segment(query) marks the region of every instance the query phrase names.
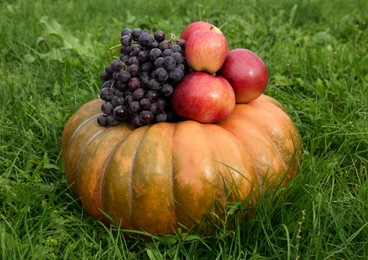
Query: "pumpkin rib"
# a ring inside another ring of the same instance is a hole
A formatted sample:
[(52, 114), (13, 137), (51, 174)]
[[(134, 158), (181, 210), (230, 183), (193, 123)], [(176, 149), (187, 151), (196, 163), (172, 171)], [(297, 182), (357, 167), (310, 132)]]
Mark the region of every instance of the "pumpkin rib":
[(133, 155), (132, 156), (132, 166), (129, 172), (130, 179), (130, 183), (129, 188), (130, 186), (129, 195), (130, 193), (129, 202), (129, 214), (130, 222), (132, 225), (134, 229), (140, 229), (140, 227), (137, 227), (134, 220), (133, 219), (133, 213), (132, 215), (134, 202), (134, 193), (133, 189), (134, 185), (133, 180), (133, 175), (136, 164), (135, 162), (137, 155), (139, 152), (140, 148), (142, 145), (142, 141), (144, 136), (147, 132), (150, 127), (151, 126), (147, 126), (143, 128), (144, 130), (144, 132), (140, 134), (139, 142), (138, 143), (135, 147), (136, 147)]
[[(175, 201), (176, 194), (175, 189), (174, 181), (176, 176), (175, 173), (175, 169), (174, 156), (172, 156), (171, 161), (171, 181), (170, 181), (172, 196), (171, 206), (173, 209), (173, 214), (177, 224), (178, 222), (178, 216), (177, 209)], [(171, 139), (171, 153), (174, 154), (173, 151), (174, 151), (173, 142), (174, 144), (174, 139), (178, 124), (172, 124), (173, 129)]]
[(103, 189), (105, 182), (105, 175), (106, 177), (108, 167), (110, 163), (110, 161), (112, 157), (115, 153), (117, 149), (121, 144), (127, 137), (131, 132), (129, 132), (125, 135), (121, 136), (120, 137), (116, 142), (115, 140), (115, 144), (111, 149), (102, 167), (103, 170), (102, 171), (101, 181), (99, 187), (100, 193), (99, 191), (100, 203), (101, 206), (100, 211), (102, 212), (103, 218), (104, 218), (108, 217), (104, 214), (106, 214), (108, 215), (108, 212), (106, 212), (106, 206), (104, 205), (103, 196), (104, 189)]

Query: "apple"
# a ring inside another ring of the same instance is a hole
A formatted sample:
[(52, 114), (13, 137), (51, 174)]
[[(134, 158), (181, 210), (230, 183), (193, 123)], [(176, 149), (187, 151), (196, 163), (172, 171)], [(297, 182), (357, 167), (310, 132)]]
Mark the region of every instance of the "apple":
[(196, 30), (198, 31), (193, 32), (186, 42), (185, 49), (185, 55), (187, 63), (192, 70), (197, 71), (206, 71), (210, 73), (216, 73), (222, 66), (224, 62), (228, 52), (228, 44), (226, 39), (224, 35), (211, 31)]
[(182, 80), (175, 87), (172, 98), (172, 107), (177, 114), (185, 118), (198, 121), (204, 123), (215, 123), (226, 117), (228, 115), (234, 110), (235, 104), (235, 95), (232, 87), (228, 81), (222, 77), (213, 75), (203, 72), (190, 72), (184, 76)]
[(234, 89), (235, 94), (237, 103), (248, 103), (260, 96), (262, 94), (263, 94), (268, 82), (268, 71), (266, 66), (262, 59), (257, 55), (253, 52), (247, 49), (239, 48), (229, 51), (222, 67), (217, 74), (228, 80)]
[(185, 28), (182, 32), (180, 38), (185, 40), (186, 41), (187, 41), (189, 37), (193, 32), (198, 30), (211, 31), (216, 32), (222, 34), (222, 31), (217, 27), (210, 23), (202, 21), (195, 21), (197, 22), (193, 22), (188, 25)]

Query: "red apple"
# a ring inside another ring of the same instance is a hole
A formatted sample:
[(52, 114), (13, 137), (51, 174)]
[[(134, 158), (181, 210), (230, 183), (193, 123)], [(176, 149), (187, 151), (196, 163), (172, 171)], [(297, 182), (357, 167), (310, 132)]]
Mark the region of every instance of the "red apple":
[(180, 38), (185, 40), (186, 41), (187, 41), (189, 37), (193, 32), (198, 30), (211, 31), (216, 32), (222, 34), (221, 30), (217, 27), (210, 23), (201, 21), (197, 21), (191, 23), (185, 28), (181, 34)]
[(184, 76), (180, 83), (175, 87), (172, 98), (172, 105), (175, 112), (185, 118), (195, 120), (204, 123), (214, 123), (219, 121), (224, 118), (232, 112), (235, 106), (235, 94), (229, 82), (222, 77), (213, 75), (203, 72), (190, 72)]
[(195, 71), (206, 71), (210, 73), (214, 73), (218, 71), (222, 66), (224, 62), (228, 52), (228, 44), (226, 39), (224, 35), (211, 31), (196, 30), (198, 31), (193, 32), (186, 42), (185, 49), (185, 54), (187, 62), (190, 68)]
[(237, 103), (248, 103), (260, 96), (264, 91), (267, 85), (268, 81), (268, 71), (265, 64), (260, 57), (253, 52), (246, 49), (238, 48), (229, 51), (226, 58), (224, 63), (218, 74), (228, 80), (234, 89), (235, 94)]

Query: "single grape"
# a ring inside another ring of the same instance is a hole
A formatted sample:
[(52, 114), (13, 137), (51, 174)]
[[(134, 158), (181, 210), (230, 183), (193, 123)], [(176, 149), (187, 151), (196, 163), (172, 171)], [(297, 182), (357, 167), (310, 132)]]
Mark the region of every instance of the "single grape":
[(158, 48), (159, 47), (159, 43), (157, 41), (153, 41), (151, 45), (150, 44), (149, 48)]
[(121, 37), (121, 42), (122, 46), (129, 46), (131, 44), (132, 40), (132, 39), (129, 35), (125, 35)]
[(121, 121), (127, 118), (128, 114), (128, 112), (126, 108), (124, 106), (120, 105), (116, 107), (115, 108), (113, 112), (114, 117), (118, 120), (122, 120)]
[(171, 46), (172, 51), (175, 53), (175, 52), (182, 53), (182, 49), (179, 45), (175, 44)]
[(139, 101), (133, 101), (135, 100), (131, 101), (132, 102), (128, 103), (129, 108), (132, 113), (135, 113), (139, 111), (140, 109), (140, 105)]
[(186, 68), (184, 64), (182, 62), (181, 64), (177, 64), (176, 67), (177, 68), (181, 70), (185, 73)]
[(128, 71), (124, 70), (120, 70), (120, 72), (118, 74), (118, 80), (123, 83), (126, 83), (131, 79), (131, 75)]
[(175, 83), (176, 83), (180, 82), (183, 77), (184, 77), (184, 73), (181, 69), (177, 68), (175, 68), (169, 72), (169, 76), (170, 80), (171, 80)]
[(178, 39), (176, 43), (176, 44), (180, 46), (183, 51), (185, 49), (186, 41), (184, 39)]
[(123, 63), (127, 65), (128, 63), (129, 65), (129, 61), (130, 57), (128, 54), (122, 54), (121, 56), (120, 54), (120, 59)]
[(154, 38), (157, 42), (161, 42), (165, 40), (165, 33), (163, 31), (159, 30), (154, 33)]
[(125, 99), (124, 104), (128, 104), (132, 102), (134, 99), (133, 100), (133, 95), (131, 94), (127, 94), (125, 97)]
[(154, 79), (150, 79), (149, 83), (148, 85), (149, 89), (154, 90), (159, 90), (160, 88), (160, 83), (156, 80)]
[(176, 67), (176, 63), (175, 59), (171, 56), (168, 56), (164, 58), (164, 65), (166, 69), (166, 70), (170, 71), (174, 69)]
[(158, 98), (159, 94), (156, 90), (149, 90), (147, 93), (147, 97), (151, 102), (151, 104), (153, 100), (154, 101)]
[(125, 100), (123, 96), (118, 96), (116, 95), (112, 98), (111, 103), (113, 107), (116, 107), (120, 105), (124, 105), (124, 102)]
[(160, 50), (163, 51), (169, 48), (170, 48), (170, 44), (169, 42), (165, 40), (165, 41), (160, 42), (158, 47), (159, 47)]
[(150, 103), (149, 99), (145, 98), (143, 98), (139, 101), (140, 103), (140, 107), (143, 109), (149, 109), (151, 102)]
[(150, 47), (151, 45), (154, 41), (154, 37), (148, 33), (144, 33), (146, 34), (142, 34), (139, 38), (138, 41), (141, 46), (146, 47)]
[(111, 69), (114, 71), (118, 71), (122, 68), (123, 64), (121, 60), (120, 59), (117, 59), (113, 60), (110, 64)]
[[(123, 83), (120, 81), (116, 81), (115, 83), (115, 87), (119, 90), (118, 93), (124, 93), (124, 91), (125, 91), (127, 87), (127, 83)], [(116, 93), (115, 95), (117, 95)]]
[(150, 108), (149, 108), (151, 112), (155, 115), (157, 115), (159, 111), (158, 106), (156, 103), (153, 103), (151, 102)]
[(145, 97), (145, 90), (141, 88), (136, 89), (133, 93), (133, 96), (134, 100), (140, 100)]
[(169, 74), (165, 69), (161, 67), (162, 68), (159, 68), (154, 71), (154, 75), (155, 79), (159, 82), (164, 82), (169, 78)]
[(147, 61), (149, 62), (143, 62), (145, 63), (141, 64), (141, 71), (144, 72), (150, 72), (152, 71), (154, 67), (152, 63), (153, 62)]
[(181, 64), (183, 62), (183, 58), (182, 54), (178, 52), (174, 52), (171, 56), (175, 59), (176, 63), (177, 64)]
[(111, 88), (113, 84), (113, 80), (109, 79), (111, 80), (104, 81), (102, 84), (102, 88)]
[(162, 53), (163, 58), (164, 57), (171, 56), (173, 52), (170, 48), (169, 49), (165, 49)]
[(156, 102), (158, 106), (158, 108), (161, 112), (162, 111), (165, 109), (166, 103), (166, 99), (161, 97), (160, 97), (158, 98), (157, 98)]
[(112, 114), (114, 110), (114, 107), (111, 102), (104, 102), (101, 106), (101, 110), (103, 113), (109, 115), (107, 114)]
[(108, 74), (112, 75), (113, 71), (114, 72), (111, 67), (110, 65), (107, 65), (105, 69), (105, 70)]
[(141, 28), (136, 28), (131, 31), (131, 36), (134, 41), (138, 41), (139, 38), (141, 34), (142, 30)]
[(133, 115), (131, 121), (131, 122), (135, 127), (139, 127), (144, 125), (141, 121), (138, 113), (137, 115)]
[(164, 84), (161, 89), (161, 93), (166, 97), (170, 96), (173, 92), (173, 90), (174, 90), (172, 85), (168, 84)]
[(148, 73), (146, 72), (142, 72), (140, 75), (140, 79), (141, 87), (146, 88), (147, 88), (149, 84), (149, 80), (151, 79)]
[(99, 92), (99, 96), (102, 100), (107, 101), (111, 101), (114, 95), (113, 90), (109, 88), (104, 88)]
[(111, 74), (108, 73), (104, 70), (100, 75), (100, 79), (104, 82), (110, 79), (111, 79)]
[(121, 36), (128, 35), (131, 33), (131, 29), (127, 28), (126, 28), (122, 30), (121, 35)]
[(162, 57), (158, 57), (154, 62), (154, 68), (156, 69), (162, 67), (163, 67), (164, 63), (164, 58)]
[(139, 115), (139, 118), (142, 123), (146, 125), (152, 123), (154, 119), (154, 116), (152, 112), (148, 110), (143, 110), (145, 111), (141, 111)]
[(140, 65), (140, 61), (139, 61), (137, 56), (130, 56), (127, 64), (129, 65), (133, 65), (134, 64), (139, 66)]
[(147, 50), (143, 50), (139, 52), (137, 56), (138, 59), (140, 63), (143, 63), (149, 61), (149, 52)]
[(106, 117), (106, 121), (108, 126), (114, 126), (119, 124), (120, 123), (119, 120), (118, 121), (112, 113), (111, 115), (107, 115)]
[(160, 113), (155, 116), (156, 121), (159, 122), (163, 122), (167, 121), (167, 114), (163, 111), (160, 112)]
[(100, 124), (102, 126), (107, 126), (107, 116), (105, 115), (101, 115), (99, 116), (98, 116), (97, 120), (98, 124)]
[(136, 56), (140, 53), (141, 49), (141, 46), (138, 44), (133, 44), (130, 52), (130, 56)]
[(153, 48), (152, 50), (151, 48), (149, 55), (151, 60), (154, 61), (158, 58), (162, 56), (162, 51), (158, 48)]
[(138, 66), (140, 65), (135, 64), (131, 64), (127, 69), (127, 70), (130, 74), (131, 76), (135, 77), (139, 76), (139, 75), (141, 71), (140, 67)]
[(129, 80), (128, 85), (129, 90), (133, 91), (141, 87), (139, 78), (135, 77), (133, 77)]

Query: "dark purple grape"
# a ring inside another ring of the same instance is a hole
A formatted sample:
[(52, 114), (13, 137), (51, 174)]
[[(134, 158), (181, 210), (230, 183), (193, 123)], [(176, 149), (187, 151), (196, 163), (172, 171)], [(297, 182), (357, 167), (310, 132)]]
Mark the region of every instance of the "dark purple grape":
[(141, 87), (140, 81), (137, 77), (133, 77), (129, 80), (128, 85), (129, 90), (133, 91)]
[(154, 37), (148, 33), (145, 33), (140, 36), (138, 41), (141, 46), (146, 47), (150, 47), (151, 45), (154, 41)]
[(139, 111), (140, 109), (140, 105), (139, 101), (130, 101), (132, 102), (128, 103), (129, 108), (132, 113), (135, 113)]
[(124, 70), (120, 70), (120, 72), (118, 74), (118, 80), (123, 83), (126, 83), (131, 79), (131, 75), (128, 71)]
[(175, 59), (176, 63), (177, 64), (181, 64), (183, 62), (183, 58), (182, 54), (178, 52), (174, 52), (171, 56)]
[(163, 122), (167, 121), (167, 114), (163, 111), (160, 112), (160, 113), (155, 116), (156, 121), (159, 122)]
[(154, 116), (152, 112), (148, 110), (143, 110), (145, 111), (141, 111), (139, 115), (139, 118), (142, 123), (146, 125), (152, 123), (154, 119)]
[(154, 72), (155, 79), (159, 82), (164, 82), (169, 78), (169, 74), (165, 69), (161, 67), (161, 68), (156, 69)]
[(163, 111), (165, 109), (166, 103), (166, 99), (161, 97), (159, 98), (157, 98), (156, 102), (158, 106), (159, 111)]
[(139, 115), (134, 115), (133, 114), (132, 119), (131, 121), (134, 126), (139, 127), (144, 125), (141, 121)]
[(132, 39), (129, 35), (125, 35), (121, 37), (121, 44), (124, 46), (129, 46), (131, 44), (132, 40)]
[(154, 101), (158, 98), (159, 94), (157, 91), (153, 90), (149, 90), (147, 93), (147, 97), (151, 102), (151, 104), (153, 100)]
[(163, 31), (159, 30), (154, 33), (154, 38), (157, 42), (161, 42), (165, 40), (165, 33)]
[(136, 56), (140, 53), (141, 49), (141, 46), (138, 44), (133, 44), (129, 55), (132, 56)]
[(108, 73), (104, 70), (100, 75), (100, 79), (104, 82), (110, 79), (111, 79), (111, 74)]
[(162, 51), (158, 48), (154, 48), (150, 50), (149, 55), (151, 60), (154, 61), (158, 58), (162, 56)]
[(141, 71), (140, 67), (138, 66), (140, 65), (134, 64), (130, 65), (127, 69), (127, 70), (133, 78), (134, 77), (138, 77)]
[(125, 100), (124, 103), (127, 104), (131, 103), (134, 99), (133, 100), (133, 95), (132, 94), (128, 94), (125, 96)]
[(143, 109), (149, 109), (151, 102), (148, 100), (150, 99), (144, 98), (139, 101), (140, 103), (140, 107)]
[(121, 36), (128, 35), (131, 33), (131, 29), (127, 28), (126, 28), (122, 30), (121, 35)]
[(183, 77), (184, 77), (184, 73), (181, 69), (177, 68), (175, 68), (169, 72), (169, 76), (170, 80), (171, 80), (175, 83), (176, 83), (180, 82)]
[(173, 92), (173, 86), (169, 84), (164, 84), (161, 89), (161, 93), (166, 97), (170, 96)]
[(120, 54), (120, 59), (124, 64), (128, 64), (129, 62), (130, 56), (127, 54), (122, 54), (121, 56)]
[(120, 123), (119, 120), (117, 120), (113, 114), (108, 115), (106, 117), (106, 121), (108, 126), (114, 126), (119, 124)]
[(141, 87), (146, 88), (147, 88), (149, 83), (150, 77), (148, 74), (149, 73), (144, 72), (142, 74), (141, 72), (140, 79), (141, 83)]
[(137, 56), (131, 56), (129, 59), (127, 64), (129, 65), (133, 65), (134, 64), (139, 66), (140, 65), (140, 61), (138, 60)]
[(133, 96), (134, 100), (140, 100), (145, 97), (145, 90), (141, 88), (136, 89), (133, 93)]
[(186, 68), (184, 64), (182, 62), (181, 64), (177, 64), (176, 67), (184, 72), (185, 72)]
[[(126, 90), (127, 86), (127, 83), (122, 83), (121, 81), (117, 81), (115, 82), (115, 86), (119, 91), (117, 92), (122, 92), (122, 93)], [(116, 93), (115, 95), (117, 95)]]
[(108, 88), (104, 88), (99, 92), (99, 96), (102, 100), (107, 101), (111, 101), (114, 96), (114, 93), (112, 89)]
[(144, 72), (151, 72), (154, 68), (153, 64), (151, 64), (153, 63), (149, 61), (147, 62), (143, 62), (145, 63), (141, 64), (141, 71)]
[(109, 79), (111, 80), (108, 80), (102, 83), (102, 88), (111, 88), (113, 85), (113, 80)]
[(159, 90), (160, 88), (160, 84), (157, 80), (153, 79), (150, 79), (148, 86), (151, 90)]
[(125, 97), (125, 90), (127, 86), (128, 85), (124, 84), (125, 85), (125, 89), (123, 90), (116, 90), (115, 92), (115, 96), (118, 97)]
[(124, 105), (125, 98), (122, 96), (118, 96), (116, 95), (112, 98), (111, 103), (113, 107), (116, 107), (120, 105)]
[(97, 120), (98, 124), (100, 124), (102, 126), (107, 126), (107, 116), (105, 115), (101, 115), (99, 116), (98, 116)]
[(154, 62), (154, 68), (156, 69), (162, 67), (163, 67), (164, 63), (164, 58), (162, 57), (158, 57)]
[(149, 61), (149, 52), (145, 50), (141, 51), (140, 51), (137, 56), (138, 59), (140, 63), (143, 63)]
[(123, 64), (121, 60), (120, 59), (117, 59), (113, 60), (110, 64), (111, 69), (114, 71), (118, 71), (122, 68)]
[(118, 120), (122, 120), (121, 121), (127, 118), (128, 114), (128, 112), (126, 108), (124, 106), (120, 105), (116, 107), (113, 112), (114, 117)]
[(114, 71), (112, 69), (110, 65), (107, 65), (105, 69), (105, 70), (108, 74), (112, 75)]
[(171, 50), (175, 53), (178, 52), (178, 53), (182, 53), (182, 49), (179, 45), (175, 44), (171, 46)]
[(101, 110), (103, 113), (109, 115), (107, 114), (112, 114), (114, 110), (114, 107), (111, 102), (104, 102), (101, 106)]
[(136, 28), (131, 31), (131, 36), (134, 41), (138, 41), (139, 38), (141, 34), (142, 30), (141, 28)]
[(185, 49), (186, 41), (184, 39), (181, 39), (177, 40), (176, 44), (180, 46), (182, 50)]
[(158, 48), (159, 47), (159, 43), (157, 41), (153, 41), (149, 48)]
[(164, 67), (165, 67), (167, 71), (171, 71), (171, 70), (175, 69), (176, 65), (176, 63), (175, 59), (171, 56), (168, 56), (164, 58)]
[(173, 52), (171, 49), (166, 49), (162, 52), (162, 56), (164, 57), (171, 56)]
[(159, 48), (162, 52), (163, 51), (167, 49), (170, 48), (170, 43), (167, 41), (163, 41), (159, 43)]
[(159, 111), (158, 106), (156, 103), (153, 103), (151, 102), (150, 108), (149, 108), (151, 112), (155, 115), (157, 115)]

